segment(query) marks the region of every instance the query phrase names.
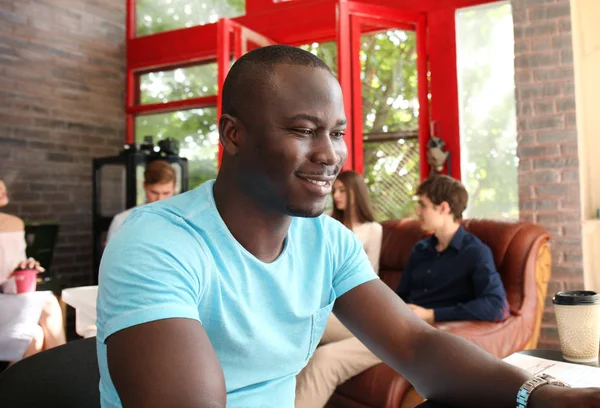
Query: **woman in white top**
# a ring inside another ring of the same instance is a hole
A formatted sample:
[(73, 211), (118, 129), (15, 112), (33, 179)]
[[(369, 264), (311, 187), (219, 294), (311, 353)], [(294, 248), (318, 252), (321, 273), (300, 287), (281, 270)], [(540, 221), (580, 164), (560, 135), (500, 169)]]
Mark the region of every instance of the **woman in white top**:
[[(323, 408), (335, 390), (337, 386), (354, 376), (379, 363), (379, 359), (373, 354), (355, 337), (342, 324), (335, 316), (331, 314), (324, 334), (318, 347), (306, 366), (297, 377), (295, 408)], [(333, 195), (334, 207), (331, 215), (354, 232), (361, 241), (375, 272), (378, 273), (382, 236), (382, 226), (374, 220), (367, 187), (362, 176), (354, 171), (341, 172), (333, 185)]]
[(334, 207), (331, 216), (342, 223), (347, 227), (353, 231), (362, 242), (366, 253), (376, 273), (379, 271), (379, 260), (381, 248), (382, 232), (382, 226), (374, 218), (371, 206), (368, 190), (363, 178), (360, 174), (354, 171), (341, 172), (333, 185), (333, 197)]
[[(16, 294), (16, 284), (11, 275), (17, 269), (37, 269), (41, 272), (45, 271), (34, 258), (26, 259), (25, 251), (26, 247), (23, 221), (18, 217), (0, 212), (0, 361), (7, 361), (14, 362), (39, 352), (65, 343), (62, 312), (57, 300), (50, 292), (36, 292), (21, 294)], [(9, 200), (4, 182), (0, 179), (0, 207), (6, 206)]]

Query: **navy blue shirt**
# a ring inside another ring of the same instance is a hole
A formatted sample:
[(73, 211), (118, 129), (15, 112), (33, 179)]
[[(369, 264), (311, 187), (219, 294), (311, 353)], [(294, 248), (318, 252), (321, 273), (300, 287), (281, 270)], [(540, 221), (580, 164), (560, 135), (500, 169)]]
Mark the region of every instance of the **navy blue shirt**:
[(411, 303), (434, 311), (436, 322), (463, 320), (502, 321), (508, 314), (508, 305), (505, 291), (499, 274), (496, 269), (490, 248), (461, 226), (457, 231), (446, 249), (441, 252), (436, 251), (437, 238), (433, 235), (418, 242), (413, 248), (397, 289), (398, 295), (407, 303)]

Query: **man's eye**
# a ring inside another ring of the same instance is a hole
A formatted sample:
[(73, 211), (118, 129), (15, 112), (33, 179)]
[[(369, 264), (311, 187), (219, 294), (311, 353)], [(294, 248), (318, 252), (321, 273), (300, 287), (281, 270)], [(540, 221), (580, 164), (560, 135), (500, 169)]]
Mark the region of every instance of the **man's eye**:
[(344, 138), (345, 134), (345, 132), (341, 131), (337, 132), (333, 132), (331, 133), (331, 137), (336, 139), (340, 139)]
[(294, 132), (299, 133), (303, 135), (311, 135), (314, 133), (313, 130), (309, 129), (301, 128), (297, 128), (293, 129)]

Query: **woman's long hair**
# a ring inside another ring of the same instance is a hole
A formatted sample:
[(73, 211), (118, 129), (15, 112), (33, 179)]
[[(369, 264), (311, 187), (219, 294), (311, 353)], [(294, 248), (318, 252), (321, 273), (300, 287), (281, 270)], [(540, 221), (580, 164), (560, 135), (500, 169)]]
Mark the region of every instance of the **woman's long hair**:
[(335, 202), (333, 206), (332, 217), (343, 223), (347, 228), (352, 229), (351, 210), (353, 208), (359, 223), (375, 222), (368, 190), (364, 180), (363, 176), (356, 172), (351, 170), (340, 173), (337, 178), (344, 186), (346, 190), (346, 208), (343, 212), (335, 207)]

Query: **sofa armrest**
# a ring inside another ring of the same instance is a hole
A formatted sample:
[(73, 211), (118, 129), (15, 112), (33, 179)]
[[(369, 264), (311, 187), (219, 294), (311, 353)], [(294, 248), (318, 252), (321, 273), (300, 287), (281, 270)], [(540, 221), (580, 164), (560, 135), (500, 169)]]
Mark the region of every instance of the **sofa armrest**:
[(537, 348), (546, 299), (548, 284), (551, 274), (551, 261), (552, 263), (551, 247), (549, 242), (545, 241), (538, 249), (535, 264), (536, 301), (536, 305), (534, 319), (535, 321), (532, 334), (524, 349), (528, 350)]

